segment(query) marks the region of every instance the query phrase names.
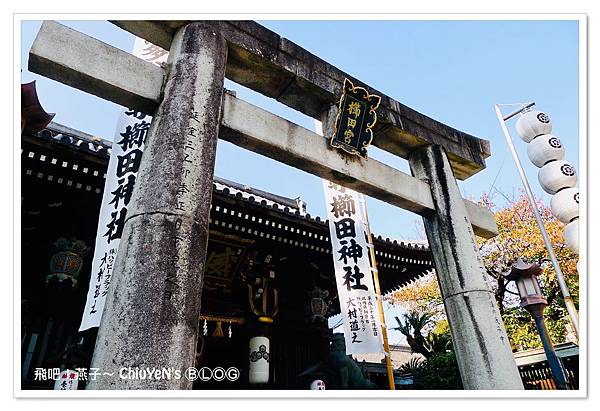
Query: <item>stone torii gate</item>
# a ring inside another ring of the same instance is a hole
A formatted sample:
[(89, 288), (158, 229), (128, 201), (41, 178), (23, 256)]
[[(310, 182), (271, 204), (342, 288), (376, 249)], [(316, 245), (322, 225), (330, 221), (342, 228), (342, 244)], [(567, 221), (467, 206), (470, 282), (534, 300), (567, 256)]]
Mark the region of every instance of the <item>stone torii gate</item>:
[[(184, 378), (154, 381), (119, 379), (121, 367), (152, 367), (185, 370), (194, 364), (197, 337), (217, 137), (423, 216), (462, 378), (465, 389), (523, 389), (506, 333), (479, 254), (473, 233), (488, 238), (498, 234), (493, 213), (461, 197), (455, 178), (464, 179), (486, 167), (484, 159), (490, 155), (488, 142), (459, 131), (423, 115), (360, 82), (288, 40), (252, 21), (113, 21), (118, 26), (171, 52), (166, 66), (160, 67), (52, 21), (45, 21), (28, 55), (30, 70), (102, 98), (154, 116), (126, 220), (92, 362), (104, 375), (88, 385), (94, 389), (191, 389), (191, 382)], [(382, 97), (373, 145), (409, 160), (413, 177), (373, 159), (350, 158), (329, 146), (328, 139), (224, 92), (223, 84), (225, 76), (323, 122), (324, 135), (331, 133), (344, 77)]]

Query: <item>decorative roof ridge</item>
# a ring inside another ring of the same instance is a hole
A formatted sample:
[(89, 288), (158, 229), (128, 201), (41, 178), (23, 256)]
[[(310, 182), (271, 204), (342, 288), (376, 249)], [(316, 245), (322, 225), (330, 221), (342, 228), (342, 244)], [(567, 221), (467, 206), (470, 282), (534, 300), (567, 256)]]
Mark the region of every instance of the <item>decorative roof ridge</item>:
[(34, 135), (34, 137), (61, 143), (77, 150), (83, 151), (96, 156), (108, 159), (111, 152), (112, 142), (106, 140), (81, 131), (63, 125), (52, 121), (48, 126)]
[(302, 214), (306, 214), (306, 204), (298, 197), (294, 199), (272, 193), (249, 186), (220, 177), (214, 176), (214, 182), (218, 183), (246, 194), (245, 198), (251, 196), (263, 198), (271, 202), (300, 211)]
[(88, 133), (75, 129), (53, 121), (45, 128), (61, 133), (66, 134), (70, 136), (75, 137), (88, 142), (92, 142), (96, 144), (99, 144), (107, 148), (111, 148), (113, 143), (112, 141), (105, 139), (101, 137), (92, 135)]

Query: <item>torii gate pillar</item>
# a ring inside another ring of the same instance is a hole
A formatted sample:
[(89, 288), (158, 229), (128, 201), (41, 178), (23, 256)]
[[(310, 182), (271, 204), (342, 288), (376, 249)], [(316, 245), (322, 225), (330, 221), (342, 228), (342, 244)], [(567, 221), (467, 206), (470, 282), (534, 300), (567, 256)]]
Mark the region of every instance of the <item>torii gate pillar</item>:
[(522, 390), (523, 386), (497, 305), (490, 287), (467, 212), (445, 151), (441, 146), (432, 145), (413, 151), (409, 159), (413, 175), (429, 184), (436, 212), (423, 219), (450, 328), (455, 351), (464, 389), (505, 389)]
[(223, 36), (201, 21), (182, 27), (174, 37), (170, 51), (164, 97), (154, 117), (138, 175), (115, 265), (114, 273), (97, 340), (91, 367), (98, 369), (99, 375), (87, 385), (89, 389), (191, 389), (192, 382), (185, 377), (152, 379), (121, 378), (130, 366), (134, 369), (153, 367), (159, 370), (185, 370), (194, 365), (199, 319), (202, 283), (207, 247), (214, 167), (221, 109), (227, 48)]

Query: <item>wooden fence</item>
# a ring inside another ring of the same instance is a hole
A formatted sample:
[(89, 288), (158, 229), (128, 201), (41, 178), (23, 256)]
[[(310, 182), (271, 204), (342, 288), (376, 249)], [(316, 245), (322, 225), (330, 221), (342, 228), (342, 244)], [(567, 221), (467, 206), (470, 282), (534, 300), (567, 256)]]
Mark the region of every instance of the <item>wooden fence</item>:
[[(557, 389), (549, 366), (546, 360), (538, 363), (520, 366), (519, 371), (523, 381), (526, 390), (553, 390)], [(579, 356), (572, 356), (570, 357), (564, 357), (561, 359), (565, 367), (567, 373), (569, 389), (575, 390), (579, 389)]]

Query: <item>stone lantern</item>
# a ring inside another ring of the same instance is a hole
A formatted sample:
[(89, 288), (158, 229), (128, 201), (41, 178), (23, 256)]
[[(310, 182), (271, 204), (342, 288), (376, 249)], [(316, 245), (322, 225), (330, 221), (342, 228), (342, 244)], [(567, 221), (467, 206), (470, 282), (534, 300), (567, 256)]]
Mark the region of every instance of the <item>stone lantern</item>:
[(519, 257), (516, 262), (512, 267), (511, 271), (505, 275), (506, 279), (510, 281), (515, 281), (521, 299), (520, 306), (528, 311), (534, 318), (553, 377), (557, 385), (558, 389), (568, 389), (566, 373), (562, 364), (555, 351), (546, 326), (544, 318), (544, 310), (547, 305), (547, 301), (544, 296), (538, 282), (537, 277), (542, 270), (538, 263), (527, 264)]
[(547, 301), (544, 297), (536, 277), (541, 273), (541, 267), (537, 264), (527, 264), (519, 257), (516, 262), (512, 267), (511, 271), (506, 277), (507, 280), (514, 280), (515, 282), (521, 299), (520, 306), (526, 309), (534, 305), (547, 306)]

